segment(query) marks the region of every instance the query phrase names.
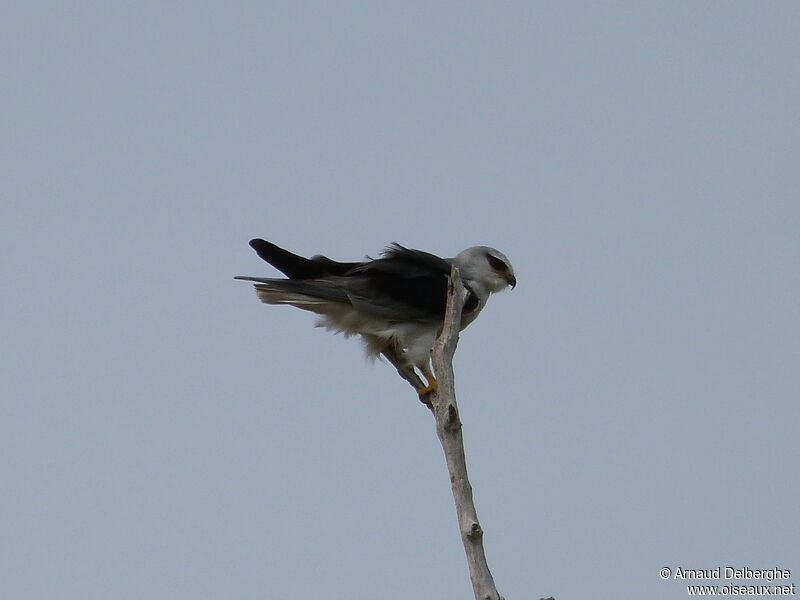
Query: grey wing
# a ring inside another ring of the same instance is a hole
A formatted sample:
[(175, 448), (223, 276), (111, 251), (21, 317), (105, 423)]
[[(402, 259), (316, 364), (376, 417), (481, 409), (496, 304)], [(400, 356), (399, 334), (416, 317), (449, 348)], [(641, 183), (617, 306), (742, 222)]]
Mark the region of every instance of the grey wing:
[(320, 307), (332, 303), (351, 304), (348, 294), (341, 284), (341, 278), (298, 280), (263, 278), (239, 276), (235, 279), (256, 282), (256, 291), (261, 301), (268, 304), (288, 304), (311, 310), (316, 306)]
[(346, 286), (346, 293), (353, 307), (362, 312), (391, 321), (399, 322), (414, 321), (427, 322), (439, 320), (439, 316), (426, 307), (413, 304), (403, 297), (389, 293), (375, 286), (375, 282), (370, 277), (347, 277)]
[(332, 277), (328, 279), (311, 279), (307, 280), (266, 278), (239, 276), (234, 279), (254, 282), (257, 295), (261, 301), (267, 304), (287, 304), (324, 315), (333, 309), (352, 308), (369, 315), (392, 321), (431, 321), (430, 312), (403, 301), (375, 287), (374, 283), (370, 278), (352, 275), (347, 277)]
[[(260, 240), (253, 240), (271, 252), (262, 249), (261, 256), (293, 276), (314, 274), (310, 278), (276, 279), (245, 277), (236, 278), (256, 282), (257, 293), (263, 302), (271, 304), (288, 304), (323, 314), (330, 310), (338, 311), (344, 308), (353, 308), (362, 313), (394, 322), (434, 322), (442, 320), (446, 302), (447, 283), (451, 266), (450, 261), (422, 251), (405, 248), (397, 244), (390, 246), (379, 259), (358, 263), (338, 263), (322, 257), (302, 259)], [(464, 308), (467, 315), (477, 307), (471, 292)]]
[(451, 267), (448, 261), (426, 252), (406, 248), (394, 243), (383, 253), (381, 258), (362, 263), (345, 274), (347, 289), (353, 303), (361, 310), (389, 319), (399, 321), (422, 321), (429, 322), (442, 320), (446, 302), (447, 282)]

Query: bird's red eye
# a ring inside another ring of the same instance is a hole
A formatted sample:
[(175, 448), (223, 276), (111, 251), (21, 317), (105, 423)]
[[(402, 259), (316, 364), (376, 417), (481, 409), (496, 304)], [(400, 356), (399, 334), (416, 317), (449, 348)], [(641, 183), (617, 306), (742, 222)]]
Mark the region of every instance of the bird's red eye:
[(508, 270), (508, 267), (505, 262), (491, 255), (487, 255), (488, 260), (491, 267), (496, 271), (500, 272), (504, 272)]

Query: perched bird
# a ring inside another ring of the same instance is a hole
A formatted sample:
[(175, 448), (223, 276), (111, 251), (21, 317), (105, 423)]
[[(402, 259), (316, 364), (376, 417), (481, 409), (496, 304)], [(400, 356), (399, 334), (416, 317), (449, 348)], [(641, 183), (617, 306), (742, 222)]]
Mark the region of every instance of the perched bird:
[[(392, 244), (376, 259), (368, 258), (361, 262), (338, 262), (320, 255), (308, 259), (294, 254), (262, 239), (252, 239), (249, 244), (261, 258), (286, 275), (288, 279), (265, 278), (240, 276), (235, 279), (257, 282), (255, 288), (260, 301), (269, 304), (288, 304), (320, 315), (316, 325), (349, 336), (359, 334), (370, 357), (385, 356), (409, 382), (413, 384), (422, 398), (436, 389), (437, 383), (430, 366), (431, 349), (442, 327), (446, 305), (448, 280), (453, 265), (457, 266), (467, 293), (460, 326), (462, 330), (475, 320), (491, 294), (517, 284), (511, 263), (500, 251), (484, 246), (470, 247), (453, 258), (441, 258), (426, 252)], [(414, 367), (426, 378), (425, 386), (416, 374)]]

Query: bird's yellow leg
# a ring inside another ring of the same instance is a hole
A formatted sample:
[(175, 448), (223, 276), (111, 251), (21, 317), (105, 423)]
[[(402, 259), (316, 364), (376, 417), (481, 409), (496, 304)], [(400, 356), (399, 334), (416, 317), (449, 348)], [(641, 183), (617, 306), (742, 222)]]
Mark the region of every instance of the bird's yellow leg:
[(425, 378), (427, 382), (426, 386), (418, 390), (419, 397), (424, 397), (438, 390), (438, 382), (432, 372), (428, 365), (418, 367)]

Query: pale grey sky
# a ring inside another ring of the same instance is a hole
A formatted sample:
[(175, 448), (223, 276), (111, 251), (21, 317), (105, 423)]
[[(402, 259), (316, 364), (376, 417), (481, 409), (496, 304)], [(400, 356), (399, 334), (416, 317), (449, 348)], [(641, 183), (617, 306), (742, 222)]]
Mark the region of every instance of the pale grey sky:
[(17, 600), (37, 599), (470, 598), (471, 592), (444, 463), (431, 417), (388, 365), (365, 363), (359, 344), (312, 328), (313, 316), (288, 308), (263, 306), (235, 275), (275, 275), (246, 245), (257, 235), (299, 252), (353, 261), (394, 241), (448, 256), (476, 243), (495, 246), (511, 257), (520, 284), (497, 296), (461, 340), (455, 366), (468, 458), (490, 565), (506, 598), (684, 598), (685, 583), (660, 580), (661, 567), (783, 567), (800, 575), (798, 399), (800, 395), (800, 6), (795, 2), (217, 3), (11, 2), (0, 7), (2, 296), (2, 401), (0, 405), (0, 596)]

